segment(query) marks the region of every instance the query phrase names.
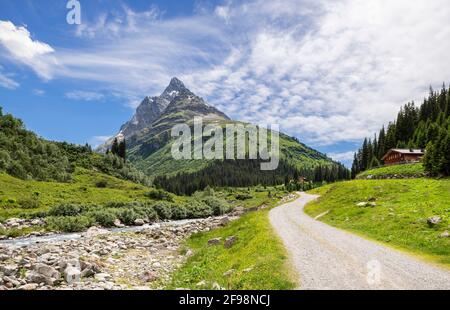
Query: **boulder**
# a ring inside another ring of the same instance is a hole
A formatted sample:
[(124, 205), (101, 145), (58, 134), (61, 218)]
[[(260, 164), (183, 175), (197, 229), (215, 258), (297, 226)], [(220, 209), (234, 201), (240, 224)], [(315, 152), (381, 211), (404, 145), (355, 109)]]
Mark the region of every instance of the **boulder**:
[(6, 276), (11, 276), (16, 274), (18, 270), (18, 265), (3, 265), (1, 266), (0, 267), (0, 272), (1, 272)]
[(122, 228), (126, 226), (125, 225), (121, 223), (122, 222), (118, 219), (117, 218), (114, 222), (114, 226), (118, 228)]
[(2, 279), (6, 286), (10, 288), (15, 287), (17, 287), (21, 285), (21, 282), (13, 276), (4, 276), (3, 279)]
[(137, 219), (134, 221), (134, 225), (138, 226), (142, 226), (145, 225), (145, 221), (142, 219)]
[(38, 273), (43, 275), (48, 278), (59, 279), (61, 275), (60, 274), (56, 269), (52, 267), (45, 264), (39, 263), (35, 265), (34, 270)]
[(27, 273), (26, 279), (28, 283), (32, 283), (39, 284), (43, 283), (49, 285), (53, 285), (55, 281), (55, 279), (50, 278), (45, 276), (45, 275), (32, 271)]
[(27, 290), (25, 291), (36, 290), (39, 286), (39, 285), (35, 283), (30, 283), (23, 285), (18, 288), (18, 290)]
[(449, 238), (450, 236), (450, 235), (449, 231), (445, 231), (439, 235), (441, 236), (439, 237), (444, 238)]
[(81, 277), (81, 273), (80, 269), (69, 265), (64, 271), (64, 278), (69, 285), (80, 281)]
[(145, 282), (150, 283), (148, 282), (153, 282), (159, 279), (159, 277), (157, 273), (155, 271), (151, 270), (149, 271), (145, 271), (142, 276), (142, 280)]
[(220, 244), (220, 243), (222, 239), (223, 238), (217, 237), (219, 238), (215, 238), (208, 240), (208, 245), (212, 246)]
[(227, 249), (231, 248), (236, 242), (237, 241), (237, 237), (235, 236), (231, 236), (229, 237), (225, 240), (224, 247)]
[(107, 230), (97, 227), (91, 227), (85, 232), (84, 236), (87, 238), (92, 238), (101, 235), (109, 234), (111, 232)]
[(83, 263), (81, 274), (82, 279), (83, 278), (87, 278), (95, 276), (95, 274), (100, 273), (100, 271), (99, 267), (93, 264), (87, 263)]
[(99, 281), (100, 282), (105, 282), (112, 277), (109, 274), (105, 273), (99, 273), (94, 276), (95, 280)]
[(428, 225), (432, 227), (433, 226), (438, 225), (442, 220), (440, 216), (434, 216), (427, 219), (427, 221)]
[(228, 278), (232, 276), (235, 272), (235, 271), (236, 270), (232, 269), (227, 271), (222, 275), (227, 278)]

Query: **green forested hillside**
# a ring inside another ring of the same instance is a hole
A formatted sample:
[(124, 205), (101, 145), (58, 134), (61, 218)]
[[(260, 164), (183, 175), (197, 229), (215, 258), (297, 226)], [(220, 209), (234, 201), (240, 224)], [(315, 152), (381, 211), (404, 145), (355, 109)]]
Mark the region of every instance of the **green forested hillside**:
[(94, 169), (113, 176), (142, 183), (149, 183), (144, 174), (138, 171), (132, 166), (113, 154), (101, 155), (93, 152), (89, 145), (82, 146), (66, 143), (53, 142), (42, 139), (32, 132), (25, 129), (23, 122), (9, 114), (3, 115), (2, 111), (0, 106), (0, 172), (5, 172), (15, 177), (22, 179), (45, 181), (70, 182), (76, 167), (82, 167), (86, 169)]
[(392, 148), (407, 148), (426, 149), (426, 155), (424, 161), (425, 170), (432, 175), (450, 175), (450, 89), (447, 89), (444, 85), (441, 91), (434, 91), (432, 88), (429, 95), (420, 107), (416, 107), (414, 102), (406, 104), (399, 112), (396, 121), (389, 123), (387, 128), (383, 127), (378, 134), (372, 139), (366, 138), (361, 148), (355, 155), (354, 162), (352, 168), (352, 175), (355, 176), (360, 172), (381, 165), (381, 159), (388, 150)]

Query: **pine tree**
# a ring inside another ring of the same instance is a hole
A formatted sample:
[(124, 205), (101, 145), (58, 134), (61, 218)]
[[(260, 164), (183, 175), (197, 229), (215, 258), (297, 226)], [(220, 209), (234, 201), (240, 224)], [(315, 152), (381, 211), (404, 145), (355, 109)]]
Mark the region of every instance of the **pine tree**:
[(117, 155), (123, 159), (125, 162), (126, 160), (126, 142), (124, 138), (119, 144), (118, 147), (118, 153)]
[(115, 138), (112, 145), (111, 149), (111, 153), (115, 155), (118, 155), (119, 153), (119, 145), (118, 140), (119, 139)]

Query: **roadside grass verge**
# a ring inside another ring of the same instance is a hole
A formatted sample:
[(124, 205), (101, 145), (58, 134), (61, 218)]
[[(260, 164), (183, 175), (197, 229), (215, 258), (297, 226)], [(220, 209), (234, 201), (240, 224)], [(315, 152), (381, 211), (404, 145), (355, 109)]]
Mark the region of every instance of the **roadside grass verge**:
[(373, 178), (377, 178), (381, 179), (396, 176), (399, 178), (416, 177), (420, 177), (425, 176), (425, 171), (422, 163), (416, 163), (414, 164), (408, 164), (388, 166), (369, 170), (363, 172), (357, 175), (357, 179), (365, 179), (370, 176)]
[[(193, 289), (212, 289), (214, 282), (227, 289), (248, 290), (281, 290), (294, 289), (297, 285), (289, 267), (287, 253), (281, 241), (276, 235), (270, 223), (268, 215), (270, 208), (276, 205), (279, 200), (274, 198), (268, 201), (262, 197), (268, 197), (268, 192), (260, 192), (254, 196), (254, 202), (261, 203), (261, 199), (268, 206), (266, 210), (248, 213), (236, 221), (231, 222), (228, 226), (205, 233), (196, 234), (187, 240), (186, 247), (192, 249), (194, 253), (182, 267), (174, 272), (171, 282), (166, 289), (186, 288)], [(224, 240), (231, 236), (237, 237), (236, 243), (229, 249), (224, 248)], [(219, 245), (208, 245), (208, 241), (214, 238), (222, 238)], [(234, 270), (229, 277), (223, 274), (230, 270)], [(199, 285), (203, 280), (205, 284)]]
[[(444, 238), (439, 235), (450, 229), (450, 179), (438, 180), (422, 178), (421, 179), (383, 180), (357, 180), (332, 184), (310, 191), (310, 193), (322, 195), (319, 199), (309, 204), (305, 209), (306, 213), (313, 217), (329, 210), (327, 215), (323, 216), (320, 220), (334, 226), (345, 229), (390, 245), (397, 248), (409, 251), (435, 262), (450, 266), (450, 238)], [(428, 217), (438, 216), (442, 219), (439, 224), (430, 226), (427, 222)], [(361, 202), (373, 202), (377, 205), (373, 207), (366, 207), (356, 206)]]

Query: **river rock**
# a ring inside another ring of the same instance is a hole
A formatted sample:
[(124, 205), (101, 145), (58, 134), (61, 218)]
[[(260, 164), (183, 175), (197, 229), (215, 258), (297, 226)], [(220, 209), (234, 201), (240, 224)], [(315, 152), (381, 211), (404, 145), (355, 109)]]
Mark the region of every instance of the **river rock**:
[(118, 228), (122, 228), (126, 226), (125, 225), (121, 223), (122, 222), (118, 219), (117, 218), (114, 222), (114, 226)]
[(0, 266), (0, 272), (1, 272), (6, 276), (11, 276), (17, 273), (18, 269), (18, 266), (16, 265), (4, 265)]
[(432, 227), (433, 226), (438, 225), (442, 220), (440, 216), (434, 216), (427, 219), (427, 221), (428, 225)]
[(142, 280), (145, 282), (153, 282), (159, 279), (159, 277), (157, 273), (155, 271), (151, 270), (150, 271), (146, 271), (142, 276)]
[(13, 276), (4, 276), (3, 279), (2, 279), (6, 286), (10, 288), (15, 287), (17, 287), (21, 285), (21, 283)]
[(97, 227), (91, 227), (84, 233), (85, 237), (90, 238), (92, 238), (101, 235), (109, 234), (111, 232), (107, 230)]
[(45, 264), (40, 263), (35, 265), (34, 270), (38, 273), (43, 275), (48, 278), (59, 279), (61, 275), (60, 274), (56, 269), (52, 267)]
[(39, 286), (39, 285), (35, 283), (30, 283), (23, 285), (18, 288), (18, 290), (27, 290), (25, 291), (36, 290)]
[(222, 239), (223, 238), (217, 237), (219, 238), (215, 238), (208, 240), (208, 245), (212, 246), (220, 244), (220, 243)]
[(28, 283), (32, 283), (41, 284), (41, 283), (48, 284), (48, 285), (53, 284), (54, 281), (51, 281), (51, 279), (42, 274), (32, 271), (27, 273), (26, 279)]
[(74, 283), (79, 282), (81, 278), (81, 273), (80, 269), (77, 268), (69, 265), (64, 271), (64, 277), (67, 283), (70, 285)]
[(227, 249), (231, 248), (236, 242), (237, 241), (237, 237), (235, 236), (231, 236), (229, 237), (225, 240), (224, 247)]
[(146, 222), (142, 219), (136, 219), (134, 222), (135, 225), (138, 226), (143, 226), (145, 223)]

